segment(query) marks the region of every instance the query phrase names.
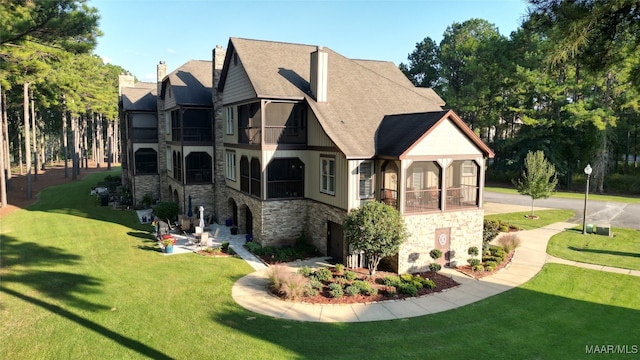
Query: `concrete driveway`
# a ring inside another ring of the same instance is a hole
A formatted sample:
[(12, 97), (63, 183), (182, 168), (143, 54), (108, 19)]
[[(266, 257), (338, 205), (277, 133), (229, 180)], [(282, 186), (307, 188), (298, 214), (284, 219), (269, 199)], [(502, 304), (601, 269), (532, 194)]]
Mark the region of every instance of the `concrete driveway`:
[[(640, 230), (640, 204), (631, 204), (616, 202), (589, 200), (587, 211), (587, 223), (598, 225), (599, 224), (609, 224), (616, 227), (628, 228)], [(547, 199), (537, 199), (534, 204), (535, 208), (566, 209), (574, 211), (576, 215), (568, 221), (581, 225), (583, 218), (584, 199), (568, 199), (551, 197)], [(507, 194), (491, 192), (484, 192), (484, 199), (486, 203), (493, 203), (500, 204), (508, 209), (510, 205), (514, 209), (521, 209), (513, 211), (529, 211), (531, 208), (531, 197), (515, 194)], [(485, 204), (485, 213), (496, 213), (495, 206)]]

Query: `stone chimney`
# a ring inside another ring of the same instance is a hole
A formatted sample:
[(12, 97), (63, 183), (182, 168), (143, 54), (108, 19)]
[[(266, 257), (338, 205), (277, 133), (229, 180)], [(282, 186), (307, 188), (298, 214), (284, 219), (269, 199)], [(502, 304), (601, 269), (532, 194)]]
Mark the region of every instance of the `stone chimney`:
[(318, 103), (323, 102), (327, 102), (327, 93), (328, 71), (328, 53), (324, 50), (322, 46), (318, 46), (316, 50), (311, 53), (310, 76), (310, 86), (312, 95)]
[(119, 81), (119, 95), (122, 95), (122, 88), (129, 87), (134, 87), (135, 83), (135, 80), (133, 75), (126, 73), (128, 74), (120, 74), (118, 79)]
[(167, 67), (165, 62), (161, 60), (157, 66), (157, 92), (158, 96), (160, 96), (162, 84), (162, 82), (164, 78), (167, 74)]

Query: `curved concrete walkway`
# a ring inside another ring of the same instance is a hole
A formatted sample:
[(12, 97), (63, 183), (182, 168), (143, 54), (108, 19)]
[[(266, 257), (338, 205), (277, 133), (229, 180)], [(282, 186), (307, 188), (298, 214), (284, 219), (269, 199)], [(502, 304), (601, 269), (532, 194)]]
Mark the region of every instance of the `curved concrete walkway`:
[[(466, 276), (453, 269), (443, 269), (440, 273), (452, 277), (461, 286), (418, 298), (388, 301), (366, 304), (346, 304), (342, 305), (308, 304), (284, 301), (272, 295), (267, 291), (268, 283), (268, 269), (264, 268), (242, 278), (235, 283), (232, 289), (232, 297), (239, 305), (251, 311), (276, 318), (302, 321), (321, 322), (356, 322), (390, 320), (420, 316), (450, 310), (473, 303), (516, 287), (528, 281), (537, 274), (546, 262), (556, 262), (593, 269), (640, 276), (640, 271), (613, 268), (573, 262), (553, 257), (546, 254), (547, 243), (552, 236), (569, 228), (573, 228), (576, 224), (560, 222), (542, 228), (520, 232), (521, 244), (508, 267), (491, 276), (478, 280)], [(323, 259), (288, 263), (291, 272), (302, 266), (323, 266)]]

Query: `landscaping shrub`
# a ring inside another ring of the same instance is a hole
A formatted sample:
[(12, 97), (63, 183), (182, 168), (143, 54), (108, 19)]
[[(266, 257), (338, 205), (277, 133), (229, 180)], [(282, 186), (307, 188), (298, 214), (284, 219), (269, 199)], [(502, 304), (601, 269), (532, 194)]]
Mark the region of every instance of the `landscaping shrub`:
[(435, 272), (437, 272), (441, 270), (441, 265), (437, 263), (432, 263), (428, 265), (430, 266), (429, 267), (430, 271)]
[(318, 289), (315, 288), (311, 283), (312, 282), (307, 282), (309, 283), (305, 284), (304, 291), (304, 296), (309, 297), (317, 296), (318, 294)]
[(422, 279), (423, 287), (425, 287), (431, 289), (435, 289), (436, 287), (436, 283), (433, 281), (429, 279)]
[(413, 277), (414, 278), (412, 274), (407, 273), (405, 274), (401, 274), (400, 277), (403, 282), (408, 282), (408, 283), (413, 281)]
[(401, 283), (398, 289), (400, 293), (409, 294), (407, 295), (413, 296), (417, 295), (417, 293), (418, 289), (411, 283)]
[(306, 286), (308, 283), (307, 279), (303, 276), (299, 274), (295, 273), (289, 273), (284, 279), (281, 286), (280, 291), (284, 293), (285, 299), (293, 300), (297, 300), (305, 295)]
[(471, 267), (473, 267), (479, 265), (481, 262), (481, 260), (476, 258), (469, 258), (471, 259), (467, 259), (467, 261)]
[(339, 298), (343, 296), (344, 294), (343, 289), (341, 285), (336, 283), (331, 283), (328, 285), (329, 289), (329, 295), (333, 298)]
[(312, 273), (312, 269), (308, 266), (304, 266), (299, 269), (298, 270), (297, 272), (302, 275), (306, 277), (310, 277)]
[(228, 248), (227, 250), (227, 254), (230, 255), (236, 255), (236, 253), (234, 249), (232, 248)]
[(401, 278), (399, 276), (393, 275), (389, 275), (391, 276), (387, 276), (383, 277), (382, 281), (385, 286), (399, 287), (402, 282)]
[(495, 221), (488, 220), (484, 220), (483, 225), (483, 249), (484, 247), (484, 243), (488, 244), (490, 242), (498, 235), (499, 231), (499, 222)]
[(481, 272), (485, 270), (484, 269), (483, 265), (479, 264), (477, 265), (472, 267), (472, 270), (475, 271)]
[(344, 272), (344, 268), (345, 268), (344, 264), (341, 264), (339, 263), (335, 265), (334, 270), (335, 268), (336, 273), (341, 274)]
[(494, 271), (497, 266), (497, 263), (494, 261), (488, 261), (483, 264), (484, 266), (484, 270), (489, 272)]
[(500, 238), (499, 242), (502, 246), (504, 250), (507, 254), (516, 249), (520, 244), (520, 239), (514, 234), (510, 234), (512, 235), (507, 235)]
[(320, 268), (313, 273), (313, 276), (320, 281), (322, 281), (326, 282), (332, 279), (332, 275), (331, 271), (327, 268)]
[(477, 256), (479, 255), (479, 251), (477, 247), (473, 246), (468, 249), (468, 255), (473, 256)]
[(357, 277), (357, 273), (353, 271), (348, 270), (344, 272), (344, 276), (346, 280), (351, 281), (355, 280)]
[(309, 280), (309, 284), (312, 285), (310, 286), (317, 290), (321, 290), (323, 289), (323, 285), (322, 282), (317, 279), (313, 277), (312, 276)]
[(268, 276), (269, 284), (274, 288), (279, 291), (282, 285), (282, 284), (285, 280), (285, 274), (286, 276), (285, 270), (281, 267), (283, 266), (275, 265), (269, 268)]
[(371, 295), (375, 293), (373, 292), (377, 293), (377, 289), (373, 288), (369, 282), (368, 281), (360, 280), (355, 280), (352, 285), (352, 286), (356, 286), (359, 290), (359, 294), (360, 293), (364, 295)]
[(230, 243), (226, 241), (221, 243), (221, 248), (223, 252), (227, 252), (229, 248)]
[(509, 225), (501, 225), (500, 227), (500, 231), (503, 232), (509, 232), (510, 229)]
[(253, 242), (249, 242), (245, 244), (245, 247), (251, 252), (257, 255), (259, 255), (259, 253), (262, 247), (260, 244)]
[(411, 280), (413, 281), (409, 282), (415, 286), (417, 290), (421, 290), (424, 286), (422, 281), (416, 278), (417, 279)]
[(442, 255), (442, 251), (438, 249), (432, 249), (429, 254), (432, 259), (435, 260), (439, 259)]
[(359, 294), (360, 293), (360, 289), (356, 286), (352, 285), (348, 286), (344, 289), (344, 291), (345, 295), (350, 296), (354, 296)]

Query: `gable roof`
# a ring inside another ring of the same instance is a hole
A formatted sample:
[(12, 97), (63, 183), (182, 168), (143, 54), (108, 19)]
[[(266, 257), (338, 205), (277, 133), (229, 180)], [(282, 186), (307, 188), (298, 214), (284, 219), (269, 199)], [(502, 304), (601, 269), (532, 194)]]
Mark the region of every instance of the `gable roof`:
[(380, 125), (376, 138), (377, 148), (376, 155), (384, 157), (402, 158), (412, 147), (427, 136), (436, 127), (444, 121), (449, 120), (459, 129), (463, 132), (466, 136), (486, 157), (493, 158), (494, 154), (491, 150), (463, 121), (453, 110), (446, 110), (444, 111), (391, 115), (385, 116)]
[(163, 79), (162, 83), (161, 98), (165, 98), (167, 86), (171, 86), (172, 92), (177, 104), (182, 105), (195, 105), (212, 106), (212, 62), (203, 60), (191, 60), (172, 72)]
[(157, 111), (157, 83), (139, 82), (132, 87), (126, 87), (122, 88), (122, 106), (124, 111)]
[(224, 91), (227, 72), (233, 56), (236, 52), (240, 63), (243, 67), (258, 98), (270, 98), (306, 99), (324, 130), (329, 137), (348, 158), (372, 158), (376, 153), (375, 138), (376, 132), (385, 115), (404, 113), (438, 111), (442, 110), (439, 103), (443, 103), (442, 99), (430, 93), (415, 88), (394, 64), (387, 62), (356, 60), (351, 60), (325, 47), (324, 51), (328, 52), (328, 102), (318, 104), (310, 94), (310, 53), (316, 50), (316, 46), (247, 39), (231, 38), (226, 55), (225, 62), (218, 89)]

